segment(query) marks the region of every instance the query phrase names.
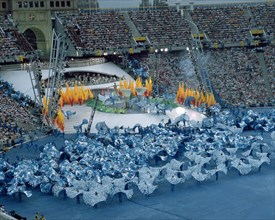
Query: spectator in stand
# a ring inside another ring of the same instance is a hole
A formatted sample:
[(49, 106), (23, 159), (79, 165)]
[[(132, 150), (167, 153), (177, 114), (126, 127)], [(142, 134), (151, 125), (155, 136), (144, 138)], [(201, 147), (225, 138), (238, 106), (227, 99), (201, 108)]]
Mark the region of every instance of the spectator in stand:
[(268, 93), (260, 65), (255, 51), (250, 49), (244, 48), (228, 48), (221, 50), (216, 50), (209, 53), (209, 59), (207, 64), (208, 68), (208, 72), (211, 80), (215, 88), (220, 95), (229, 103), (236, 105), (252, 106), (261, 103), (267, 103), (270, 101)]
[(41, 121), (31, 114), (31, 109), (32, 101), (28, 98), (24, 97), (21, 93), (15, 92), (9, 83), (0, 80), (0, 104), (1, 102), (0, 109), (0, 145), (3, 149), (3, 147), (10, 147), (14, 145), (17, 141), (25, 135), (32, 131), (38, 130), (40, 126), (39, 121)]
[(252, 15), (253, 19), (255, 23), (255, 27), (258, 29), (264, 29), (269, 38), (270, 37), (273, 38), (275, 37), (275, 13), (275, 5), (274, 3), (269, 5), (265, 4), (258, 4), (254, 6), (250, 6), (249, 8)]
[(133, 11), (128, 12), (129, 16), (135, 25), (142, 36), (146, 36), (150, 39), (151, 45), (164, 47), (173, 46), (188, 46), (188, 41), (191, 35), (188, 22), (174, 9), (168, 9), (157, 10), (153, 10)]
[(23, 34), (18, 32), (17, 28), (13, 25), (13, 23), (4, 16), (0, 16), (0, 36), (1, 40), (0, 49), (0, 63), (13, 62), (20, 62), (20, 56), (26, 57), (31, 56), (33, 56), (34, 50), (30, 45), (26, 39), (24, 38)]
[(238, 42), (247, 38), (249, 33), (250, 27), (250, 17), (241, 4), (234, 6), (224, 6), (196, 7), (192, 13), (192, 20), (196, 23), (199, 30), (207, 35), (208, 38), (215, 42), (230, 43), (234, 42)]
[(125, 21), (123, 14), (113, 11), (111, 12), (103, 12), (81, 13), (77, 14), (65, 13), (59, 13), (59, 16), (67, 30), (66, 32), (73, 42), (75, 42), (75, 46), (95, 51), (98, 50), (104, 51), (109, 49), (128, 48), (132, 46), (132, 35), (130, 30)]

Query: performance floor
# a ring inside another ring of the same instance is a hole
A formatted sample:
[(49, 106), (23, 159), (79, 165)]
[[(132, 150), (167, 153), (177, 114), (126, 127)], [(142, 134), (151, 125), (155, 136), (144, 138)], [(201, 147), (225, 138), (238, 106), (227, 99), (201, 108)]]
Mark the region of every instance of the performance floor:
[[(17, 210), (15, 211), (28, 219), (33, 219), (37, 211), (45, 216), (47, 220), (65, 220), (112, 219), (191, 219), (197, 220), (199, 219), (228, 220), (274, 220), (275, 216), (275, 189), (274, 160), (270, 166), (263, 165), (261, 172), (254, 172), (244, 176), (239, 176), (237, 172), (230, 171), (227, 175), (220, 175), (219, 180), (211, 179), (198, 185), (195, 181), (189, 181), (183, 184), (176, 185), (174, 191), (171, 191), (170, 184), (162, 184), (154, 193), (147, 197), (140, 193), (136, 190), (132, 199), (128, 200), (124, 197), (121, 204), (116, 196), (105, 203), (100, 203), (97, 208), (92, 207), (83, 203), (77, 204), (76, 199), (65, 199), (62, 195), (58, 198), (51, 195), (44, 194), (37, 191), (33, 191), (33, 196), (29, 198), (23, 197), (21, 203), (17, 196), (13, 197), (0, 197), (0, 204), (4, 204), (7, 211)], [(12, 160), (15, 156), (19, 154), (25, 158), (32, 157), (38, 154), (35, 150), (26, 147), (22, 147), (11, 151), (7, 156)], [(55, 143), (56, 145), (61, 146), (64, 140), (60, 137), (50, 136), (39, 140), (37, 144), (40, 146), (50, 141)], [(270, 141), (270, 134), (263, 134), (266, 141)], [(74, 135), (66, 135), (65, 139), (73, 138)]]
[[(183, 184), (176, 185), (174, 191), (171, 191), (170, 184), (160, 184), (154, 193), (149, 196), (145, 196), (136, 189), (133, 197), (128, 201), (124, 196), (121, 204), (117, 197), (107, 200), (107, 202), (98, 204), (97, 208), (92, 207), (82, 202), (78, 205), (76, 199), (65, 198), (61, 195), (59, 198), (33, 190), (33, 195), (29, 198), (23, 196), (21, 202), (17, 196), (7, 197), (9, 196), (0, 196), (0, 204), (4, 204), (7, 212), (14, 210), (19, 214), (30, 219), (34, 219), (36, 211), (44, 215), (47, 220), (88, 220), (93, 219), (97, 220), (104, 219), (108, 220), (119, 219), (163, 219), (168, 220), (172, 219), (195, 220), (203, 219), (220, 220), (275, 220), (275, 175), (274, 160), (269, 166), (265, 165), (262, 167), (261, 172), (253, 172), (248, 175), (243, 176), (239, 176), (237, 172), (231, 171), (226, 175), (220, 175), (218, 182), (213, 178), (198, 185), (195, 181), (190, 180)], [(105, 121), (109, 127), (113, 127), (117, 125), (132, 126), (137, 123), (147, 126), (152, 123), (159, 123), (161, 119), (168, 120), (167, 116), (147, 115), (138, 114), (122, 115), (117, 116), (96, 112), (95, 117), (95, 122)], [(32, 148), (24, 146), (13, 149), (7, 155), (11, 163), (17, 155), (26, 158), (38, 157), (39, 152), (36, 148)], [(73, 130), (74, 120), (78, 122), (90, 115), (91, 108), (87, 108), (83, 113), (79, 112), (66, 122), (66, 132), (65, 139), (70, 139), (75, 138), (76, 134), (70, 134)], [(47, 136), (36, 141), (37, 148), (44, 145), (49, 142), (53, 142), (57, 147), (61, 147), (64, 143), (64, 137)], [(270, 133), (263, 133), (264, 141), (268, 143), (271, 141)], [(12, 81), (17, 82), (10, 75)], [(96, 131), (93, 126), (92, 132)], [(75, 109), (80, 108), (74, 105)]]

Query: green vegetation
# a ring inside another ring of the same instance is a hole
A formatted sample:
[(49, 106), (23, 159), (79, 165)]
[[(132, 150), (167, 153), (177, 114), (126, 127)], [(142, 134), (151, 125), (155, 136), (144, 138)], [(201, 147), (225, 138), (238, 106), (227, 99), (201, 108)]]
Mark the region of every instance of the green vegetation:
[[(102, 101), (98, 101), (98, 102), (96, 110), (101, 112), (110, 113), (124, 114), (128, 112), (127, 109), (114, 107), (115, 106), (108, 106), (104, 105)], [(151, 102), (156, 103), (163, 104), (167, 107), (168, 106), (172, 106), (170, 107), (175, 108), (179, 106), (177, 103), (171, 100), (169, 100), (161, 98), (154, 98), (150, 100)], [(86, 102), (87, 106), (94, 108), (95, 104), (95, 99), (90, 99)]]
[[(122, 108), (117, 108), (112, 106), (108, 106), (104, 105), (102, 101), (98, 101), (96, 110), (102, 112), (109, 113), (113, 113), (122, 114), (127, 113), (127, 110)], [(87, 106), (89, 106), (93, 108), (94, 108), (95, 104), (95, 99), (90, 99), (86, 102)]]
[(167, 99), (159, 98), (153, 98), (151, 101), (155, 103), (164, 104), (166, 106), (172, 106), (170, 107), (175, 108), (179, 106), (175, 101)]

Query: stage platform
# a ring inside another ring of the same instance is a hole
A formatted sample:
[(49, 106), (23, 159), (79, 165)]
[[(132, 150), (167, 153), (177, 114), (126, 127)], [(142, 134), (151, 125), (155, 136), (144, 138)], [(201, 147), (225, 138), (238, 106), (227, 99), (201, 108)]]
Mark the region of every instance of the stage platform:
[[(123, 114), (105, 113), (96, 111), (91, 129), (91, 133), (97, 133), (95, 126), (98, 122), (102, 122), (104, 121), (109, 128), (113, 128), (116, 126), (120, 127), (122, 126), (125, 128), (129, 127), (133, 127), (134, 125), (139, 124), (143, 126), (148, 126), (152, 124), (157, 124), (164, 120), (166, 121), (170, 118), (166, 115), (161, 115), (159, 116), (155, 114), (139, 113)], [(71, 106), (67, 105), (63, 107), (63, 111), (69, 111), (77, 113), (69, 119), (65, 118), (65, 134), (73, 133), (77, 133), (73, 126), (79, 125), (85, 119), (89, 120), (92, 108), (84, 104), (81, 106), (77, 105)], [(88, 127), (86, 123), (83, 127), (83, 130)]]

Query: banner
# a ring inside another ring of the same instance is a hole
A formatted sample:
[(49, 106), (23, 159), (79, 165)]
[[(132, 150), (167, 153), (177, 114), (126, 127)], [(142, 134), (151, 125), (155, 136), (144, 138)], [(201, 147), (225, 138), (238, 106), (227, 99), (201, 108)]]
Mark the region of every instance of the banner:
[(252, 35), (260, 35), (264, 33), (264, 32), (265, 31), (261, 30), (253, 29), (255, 30), (251, 30)]
[(137, 42), (145, 42), (146, 41), (146, 37), (138, 36), (140, 37), (134, 37), (134, 40)]
[(194, 33), (192, 34), (193, 38), (198, 38), (203, 39), (204, 37), (204, 33), (196, 34), (198, 33)]

